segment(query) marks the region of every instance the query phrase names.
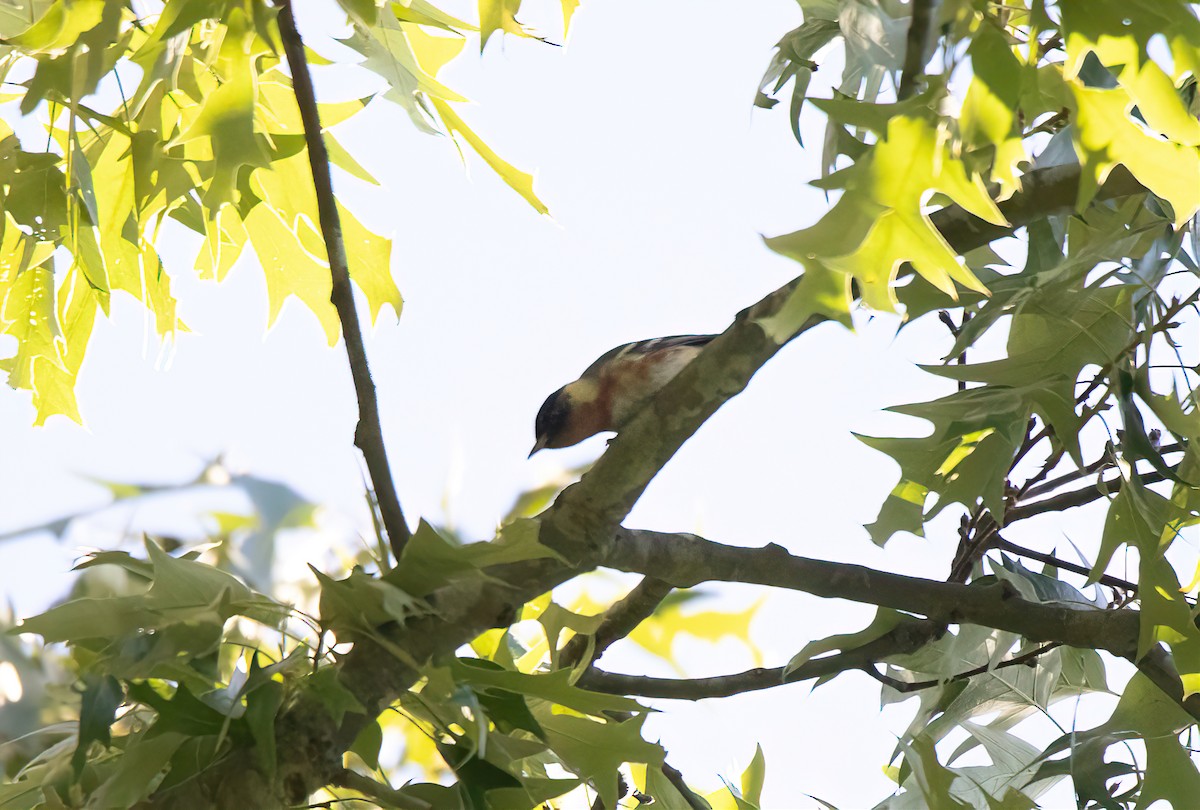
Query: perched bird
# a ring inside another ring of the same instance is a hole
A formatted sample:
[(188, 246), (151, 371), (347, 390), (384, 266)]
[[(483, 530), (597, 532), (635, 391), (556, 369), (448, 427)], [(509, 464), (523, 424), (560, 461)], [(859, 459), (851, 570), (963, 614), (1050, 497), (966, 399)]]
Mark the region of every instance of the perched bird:
[(557, 390), (547, 398), (536, 417), (535, 426), (536, 442), (529, 456), (545, 448), (557, 449), (574, 445), (600, 432), (618, 430), (638, 411), (643, 404), (686, 366), (716, 335), (683, 335), (657, 338), (625, 344), (608, 351), (589, 366), (578, 379)]

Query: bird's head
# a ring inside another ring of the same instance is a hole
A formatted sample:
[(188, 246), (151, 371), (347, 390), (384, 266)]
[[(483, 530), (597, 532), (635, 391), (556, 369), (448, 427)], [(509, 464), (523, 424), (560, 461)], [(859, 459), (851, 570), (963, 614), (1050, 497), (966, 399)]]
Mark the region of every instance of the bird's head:
[(535, 422), (536, 441), (529, 457), (543, 449), (555, 449), (571, 446), (605, 429), (594, 419), (599, 391), (595, 381), (582, 379), (571, 383), (557, 390), (546, 399), (538, 413)]

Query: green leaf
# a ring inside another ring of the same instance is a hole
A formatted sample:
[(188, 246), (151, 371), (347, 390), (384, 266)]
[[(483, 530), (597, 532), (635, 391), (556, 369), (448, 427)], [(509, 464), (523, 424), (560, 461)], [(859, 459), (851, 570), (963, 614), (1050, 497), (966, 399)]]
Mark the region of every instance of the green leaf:
[[(383, 97), (405, 108), (416, 127), (424, 131), (434, 133), (427, 102), (429, 97), (460, 101), (467, 100), (436, 80), (436, 75), (441, 66), (459, 53), (464, 44), (461, 39), (441, 38), (435, 43), (432, 37), (423, 37), (417, 26), (402, 22), (393, 14), (382, 14), (374, 27), (355, 21), (350, 36), (339, 41), (364, 56), (362, 67), (381, 76), (390, 85)], [(414, 49), (414, 42), (420, 42), (423, 50), (421, 61)]]
[(515, 520), (504, 526), (495, 540), (461, 545), (443, 535), (423, 520), (405, 548), (398, 565), (384, 576), (384, 580), (414, 595), (424, 595), (458, 578), (476, 575), (487, 567), (528, 560), (558, 557), (553, 550), (538, 541), (540, 526), (535, 520)]
[[(535, 37), (527, 28), (517, 21), (515, 16), (521, 5), (521, 0), (478, 0), (481, 38), (481, 53), (486, 46), (492, 35), (498, 31), (524, 37)], [(578, 4), (578, 0), (563, 0), (564, 19), (569, 22), (568, 3)]]
[[(145, 544), (153, 570), (153, 581), (147, 593), (133, 596), (73, 599), (23, 621), (13, 632), (40, 634), (47, 641), (79, 641), (89, 639), (115, 639), (127, 636), (141, 636), (141, 631), (167, 628), (177, 624), (190, 626), (190, 635), (199, 643), (204, 643), (205, 633), (200, 632), (201, 626), (219, 634), (226, 620), (234, 615), (246, 615), (273, 625), (285, 614), (282, 608), (264, 597), (253, 594), (245, 585), (227, 573), (203, 563), (171, 557), (147, 537)], [(188, 633), (175, 639), (185, 644)]]
[[(1000, 184), (1000, 197), (1008, 197), (1020, 187), (1015, 171), (1019, 163), (1027, 158), (1021, 136), (1021, 118), (1016, 114), (1021, 104), (1020, 83), (1013, 79), (1023, 70), (1004, 34), (996, 28), (984, 24), (972, 40), (969, 50), (974, 74), (963, 101), (961, 120), (964, 142), (975, 148), (989, 146), (995, 149), (990, 178)], [(1030, 121), (1038, 111), (1023, 109), (1022, 116)]]
[(1133, 101), (1123, 88), (1106, 89), (1072, 86), (1075, 101), (1076, 147), (1084, 167), (1081, 179), (1078, 206), (1087, 203), (1115, 163), (1124, 164), (1138, 181), (1171, 204), (1176, 227), (1180, 227), (1200, 210), (1200, 154), (1196, 147), (1164, 141), (1144, 132), (1126, 113)]
[[(935, 401), (894, 407), (889, 410), (927, 420), (934, 426), (930, 435), (919, 438), (882, 438), (858, 436), (865, 444), (892, 457), (901, 467), (901, 481), (889, 496), (878, 519), (867, 527), (875, 543), (884, 543), (895, 530), (918, 530), (921, 521), (930, 519), (951, 503), (961, 503), (972, 509), (979, 500), (997, 515), (1004, 515), (1003, 497), (1008, 468), (1025, 432), (1033, 402), (1045, 393), (1039, 386), (988, 386), (959, 391)], [(919, 515), (928, 492), (939, 493), (939, 497), (926, 515)], [(942, 366), (931, 370), (943, 373)]]
[(360, 757), (365, 764), (373, 770), (380, 770), (379, 754), (383, 743), (382, 728), (377, 720), (372, 720), (362, 728), (349, 750)]
[(165, 732), (178, 732), (192, 738), (221, 734), (229, 722), (227, 717), (197, 698), (187, 686), (182, 684), (176, 688), (170, 698), (163, 697), (149, 681), (128, 684), (128, 698), (151, 707), (159, 715), (153, 727), (156, 735)]
[(214, 173), (203, 198), (207, 208), (215, 209), (224, 203), (234, 201), (238, 175), (244, 167), (265, 168), (271, 163), (264, 138), (256, 132), (254, 124), (257, 93), (257, 71), (254, 61), (268, 50), (266, 43), (256, 37), (244, 13), (238, 10), (221, 19), (225, 26), (219, 57), (222, 79), (214, 91), (205, 95), (200, 113), (186, 130), (168, 145), (184, 144), (203, 137), (211, 146)]
[(284, 700), (284, 685), (274, 680), (267, 680), (247, 694), (244, 718), (248, 729), (254, 742), (254, 754), (259, 770), (269, 778), (274, 778), (277, 764), (276, 749), (275, 721)]
[(910, 621), (909, 617), (888, 608), (878, 608), (872, 622), (864, 629), (855, 633), (833, 635), (821, 640), (809, 642), (787, 663), (783, 675), (784, 679), (798, 668), (813, 658), (835, 650), (841, 652), (857, 648), (890, 632), (902, 623)]
[(438, 98), (431, 98), (432, 103), (450, 133), (460, 135), (471, 147), (501, 178), (508, 185), (519, 194), (540, 214), (549, 214), (549, 209), (537, 196), (534, 190), (533, 175), (520, 171), (503, 159), (476, 134), (450, 106), (446, 101)]
[(148, 732), (129, 742), (117, 763), (117, 771), (95, 790), (92, 798), (93, 804), (98, 807), (134, 807), (155, 789), (158, 777), (187, 738), (178, 732), (153, 733)]
[[(274, 322), (288, 297), (296, 296), (317, 316), (332, 346), (340, 335), (340, 324), (329, 298), (332, 283), (323, 238), (315, 225), (320, 219), (306, 152), (300, 150), (288, 157), (274, 159), (269, 172), (254, 172), (250, 186), (262, 202), (254, 207), (245, 218), (245, 227), (263, 268), (268, 288), (269, 322)], [(398, 315), (402, 306), (401, 296), (392, 276), (390, 266), (391, 241), (368, 230), (347, 210), (339, 205), (343, 237), (348, 255), (351, 278), (364, 293), (374, 322), (385, 305), (390, 305)], [(300, 136), (276, 136), (277, 143), (284, 144)]]
[(1075, 382), (1085, 365), (1107, 365), (1123, 352), (1134, 334), (1132, 303), (1133, 292), (1129, 286), (1107, 286), (1044, 293), (1028, 298), (1015, 312), (1008, 340), (1007, 357), (995, 361), (962, 365), (923, 366), (927, 371), (953, 379), (986, 383), (989, 390), (1009, 390), (1020, 395), (1023, 405), (1041, 414), (1054, 429), (1055, 434), (1078, 464), (1083, 465), (1077, 435), (1082, 426), (1074, 408)]
[(497, 789), (522, 787), (521, 781), (503, 769), (479, 757), (472, 748), (459, 742), (452, 743), (438, 742), (437, 748), (447, 765), (452, 768), (459, 779), (459, 789), (465, 796), (469, 807), (480, 808), (490, 807), (490, 803), (486, 797), (489, 792)]
[(586, 691), (571, 685), (570, 680), (572, 674), (570, 670), (558, 670), (543, 674), (529, 674), (504, 670), (494, 663), (480, 659), (458, 658), (451, 662), (451, 671), (458, 682), (470, 684), (474, 687), (497, 689), (539, 698), (594, 716), (601, 716), (608, 711), (636, 712), (643, 709), (634, 699)]
[(98, 742), (107, 747), (111, 744), (111, 726), (115, 720), (116, 711), (124, 699), (124, 693), (120, 683), (110, 676), (96, 677), (85, 678), (85, 689), (82, 696), (79, 722), (78, 739), (72, 759), (72, 767), (77, 778), (87, 761), (90, 747), (93, 742)]
[(1188, 748), (1184, 747), (1177, 736), (1160, 737), (1149, 737), (1145, 739), (1147, 763), (1145, 780), (1138, 798), (1138, 808), (1149, 807), (1155, 802), (1161, 799), (1166, 801), (1168, 807), (1185, 807), (1200, 793), (1200, 774)]
[(1022, 597), (1030, 601), (1063, 605), (1078, 608), (1088, 608), (1101, 609), (1105, 606), (1087, 597), (1077, 589), (1059, 579), (1029, 570), (1018, 560), (1001, 553), (1000, 564), (993, 563), (992, 568), (997, 577), (1012, 584)]
[(358, 634), (373, 634), (376, 627), (390, 621), (403, 622), (413, 616), (422, 615), (429, 610), (420, 600), (389, 582), (367, 574), (356, 567), (344, 580), (334, 580), (310, 566), (322, 586), (319, 604), (321, 623), (335, 633), (352, 637)]
[(765, 758), (761, 745), (756, 745), (756, 752), (747, 768), (742, 775), (741, 784), (742, 798), (747, 802), (757, 807), (761, 804), (761, 794), (765, 778)]
[[(537, 617), (537, 621), (542, 625), (551, 654), (551, 665), (556, 668), (559, 662), (560, 640), (564, 629), (570, 629), (576, 633), (590, 636), (594, 634), (603, 620), (603, 614), (587, 616), (568, 610), (551, 601)], [(587, 653), (580, 661), (580, 665), (584, 665), (591, 660), (591, 656), (594, 652), (594, 644), (590, 638)]]
[(556, 714), (539, 717), (551, 748), (572, 771), (595, 786), (598, 794), (606, 807), (615, 807), (617, 796), (617, 770), (624, 763), (640, 762), (657, 766), (661, 765), (663, 754), (661, 747), (645, 742), (640, 735), (646, 716), (642, 714), (623, 722), (598, 722), (573, 716)]
[[(1191, 5), (1175, 0), (1068, 0), (1060, 3), (1066, 55), (1063, 71), (1068, 80), (1080, 76), (1090, 56), (1111, 70), (1147, 125), (1176, 143), (1194, 146), (1200, 143), (1200, 126), (1177, 89), (1187, 75), (1195, 74), (1200, 63), (1200, 24)], [(1155, 38), (1161, 38), (1171, 54), (1165, 62), (1172, 71), (1169, 76), (1150, 55), (1150, 42)]]
[(321, 702), (335, 724), (340, 724), (346, 712), (364, 713), (365, 709), (356, 696), (342, 684), (338, 676), (338, 667), (323, 667), (303, 680), (303, 688)]
[(1140, 738), (1145, 742), (1147, 755), (1145, 781), (1136, 806), (1145, 807), (1158, 798), (1166, 798), (1173, 806), (1187, 792), (1196, 788), (1197, 777), (1188, 752), (1180, 744), (1178, 735), (1194, 723), (1188, 714), (1141, 673), (1135, 673), (1126, 686), (1112, 715), (1102, 724), (1090, 730), (1073, 730), (1049, 745), (1040, 756), (1045, 760), (1065, 750), (1070, 752), (1066, 759), (1044, 762), (1034, 778), (1065, 770), (1073, 775), (1077, 791), (1082, 796), (1102, 797), (1095, 800), (1103, 806), (1118, 808), (1122, 805), (1106, 802), (1112, 795), (1105, 787), (1106, 782), (1130, 772), (1130, 767), (1122, 763), (1104, 763), (1104, 753), (1109, 746)]
[(817, 17), (810, 17), (806, 14), (804, 24), (786, 34), (775, 45), (776, 50), (759, 84), (755, 105), (770, 108), (777, 102), (772, 97), (778, 94), (789, 80), (794, 83), (789, 113), (792, 132), (798, 143), (803, 144), (800, 134), (799, 119), (807, 88), (816, 64), (811, 61), (812, 56), (841, 32), (836, 21)]
[(33, 52), (44, 52), (61, 50), (76, 44), (81, 35), (100, 22), (105, 6), (105, 0), (56, 0), (39, 19), (23, 32), (6, 40), (5, 44)]
[(924, 200), (930, 190), (943, 193), (972, 214), (998, 225), (1006, 221), (987, 194), (979, 176), (968, 177), (962, 163), (956, 160), (928, 120), (896, 116), (888, 122), (886, 138), (854, 165), (829, 178), (833, 187), (846, 189), (844, 194), (815, 226), (789, 234), (767, 239), (768, 247), (809, 267), (814, 259), (826, 268), (848, 274), (859, 282), (864, 303), (874, 308), (893, 312), (897, 299), (891, 286), (901, 265), (907, 260), (928, 281), (951, 297), (956, 297), (956, 284), (982, 293), (987, 290), (960, 261), (924, 212)]
[(922, 735), (913, 740), (911, 744), (905, 747), (905, 765), (910, 768), (915, 786), (925, 800), (925, 805), (932, 810), (967, 810), (971, 806), (952, 795), (951, 788), (956, 775), (938, 761), (933, 742), (929, 737)]

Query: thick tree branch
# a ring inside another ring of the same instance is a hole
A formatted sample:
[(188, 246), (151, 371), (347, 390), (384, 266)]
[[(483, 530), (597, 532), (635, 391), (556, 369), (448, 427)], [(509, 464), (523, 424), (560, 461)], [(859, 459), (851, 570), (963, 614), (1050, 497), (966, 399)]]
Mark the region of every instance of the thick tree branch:
[(917, 93), (919, 83), (932, 48), (932, 37), (940, 0), (911, 0), (911, 20), (906, 39), (906, 50), (902, 68), (901, 78), (897, 91), (897, 98), (902, 101)]
[(302, 40), (296, 28), (291, 0), (274, 0), (278, 11), (278, 26), (303, 124), (306, 145), (317, 198), (320, 225), (329, 261), (332, 280), (331, 300), (340, 319), (347, 354), (358, 401), (359, 419), (355, 432), (354, 442), (364, 456), (393, 554), (398, 560), (410, 534), (394, 485), (383, 439), (375, 387), (371, 376), (350, 282), (350, 275), (340, 222), (316, 100)]
[(543, 517), (543, 539), (569, 558), (584, 550), (588, 535), (604, 534), (621, 523), (657, 472), (719, 407), (743, 390), (753, 375), (791, 339), (826, 320), (816, 316), (808, 319), (792, 335), (778, 338), (768, 334), (763, 322), (779, 313), (799, 284), (798, 277), (742, 312), (735, 319), (732, 325), (711, 343), (673, 379), (611, 441), (608, 449), (581, 481), (567, 488)]
[[(579, 538), (620, 524), (651, 480), (681, 446), (720, 406), (744, 389), (751, 376), (788, 341), (824, 321), (820, 316), (808, 319), (795, 333), (780, 340), (771, 338), (761, 324), (781, 311), (801, 281), (797, 278), (738, 315), (731, 327), (711, 344), (657, 395), (654, 401), (627, 424), (583, 480), (564, 491), (545, 520), (567, 548), (555, 548), (570, 555), (570, 546), (582, 542)], [(1011, 225), (996, 227), (953, 205), (932, 214), (930, 219), (956, 251), (963, 254), (1045, 216), (1074, 210), (1079, 190), (1080, 166), (1066, 165), (1031, 171), (1022, 177), (1022, 191), (998, 205)], [(1105, 200), (1146, 191), (1123, 167), (1117, 166), (1094, 198)]]
[[(979, 588), (895, 576), (862, 568), (793, 558), (781, 549), (758, 550), (732, 549), (696, 539), (683, 542), (668, 534), (669, 547), (687, 556), (673, 561), (617, 529), (653, 476), (716, 409), (743, 389), (752, 375), (780, 349), (781, 342), (766, 333), (761, 322), (780, 311), (800, 282), (797, 278), (745, 311), (626, 426), (584, 480), (566, 490), (540, 520), (539, 540), (567, 560), (543, 559), (491, 568), (488, 581), (472, 579), (446, 586), (428, 597), (436, 613), (379, 629), (374, 637), (361, 637), (342, 660), (341, 681), (365, 706), (365, 713), (349, 712), (336, 724), (318, 699), (303, 694), (276, 722), (277, 748), (283, 752), (273, 793), (295, 804), (342, 772), (341, 756), (363, 727), (416, 681), (420, 672), (398, 659), (393, 650), (418, 663), (449, 653), (488, 628), (508, 625), (523, 602), (602, 563), (658, 577), (678, 587), (712, 578), (790, 587), (811, 584), (813, 593), (865, 601), (938, 616), (938, 621), (968, 621), (1024, 633), (1031, 638), (1121, 651), (1136, 641), (1137, 617), (1132, 611), (1075, 611), (1025, 603), (1003, 587)], [(931, 218), (957, 252), (967, 252), (1043, 216), (1072, 210), (1079, 189), (1077, 165), (1035, 171), (1023, 178), (1023, 190), (1000, 205), (1012, 226), (1000, 229), (953, 207), (937, 212)], [(231, 757), (192, 782), (191, 791), (154, 804), (164, 807), (226, 806), (216, 796), (255, 797), (257, 806), (269, 807), (252, 757)], [(1143, 188), (1118, 166), (1097, 195), (1101, 199), (1142, 192)], [(743, 564), (753, 573), (764, 566), (780, 563), (779, 570), (746, 579), (735, 576)], [(399, 509), (382, 511), (390, 534)], [(821, 322), (814, 318), (800, 326), (797, 335)], [(373, 479), (383, 502), (382, 479)], [(400, 518), (394, 531), (407, 533)], [(280, 15), (292, 21), (286, 3)]]
[[(949, 206), (931, 214), (930, 219), (954, 249), (961, 254), (982, 246), (996, 239), (1011, 235), (1019, 228), (1046, 217), (1074, 211), (1078, 200), (1080, 177), (1079, 164), (1067, 164), (1031, 171), (1020, 177), (1021, 191), (997, 205), (1010, 224), (1006, 226), (995, 225), (972, 215), (957, 206)], [(1096, 194), (1093, 201), (1104, 201), (1146, 192), (1145, 188), (1122, 166), (1115, 166)]]
[(964, 585), (893, 574), (856, 565), (796, 557), (777, 544), (753, 549), (726, 546), (691, 535), (621, 530), (605, 565), (616, 569), (656, 576), (678, 587), (691, 587), (703, 581), (741, 582), (803, 591), (821, 597), (843, 599), (920, 614), (940, 623), (968, 623), (1016, 632), (1033, 641), (1057, 641), (1074, 647), (1103, 649), (1124, 657), (1137, 645), (1138, 614), (1131, 610), (1106, 611), (1079, 609), (1025, 601), (1008, 584)]
[[(673, 588), (669, 584), (651, 577), (645, 577), (623, 598), (614, 604), (605, 612), (603, 620), (593, 635), (594, 645), (591, 656), (592, 662), (598, 661), (610, 645), (628, 635), (644, 620), (650, 617)], [(564, 646), (560, 656), (560, 664), (564, 667), (573, 667), (580, 663), (588, 648), (588, 636), (577, 635)]]

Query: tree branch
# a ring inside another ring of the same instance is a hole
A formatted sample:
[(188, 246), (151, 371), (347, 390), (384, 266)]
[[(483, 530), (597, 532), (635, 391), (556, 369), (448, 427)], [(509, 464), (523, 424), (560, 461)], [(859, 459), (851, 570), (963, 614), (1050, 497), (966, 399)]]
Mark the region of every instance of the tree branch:
[(687, 803), (691, 810), (710, 810), (710, 805), (702, 798), (695, 794), (687, 784), (681, 772), (676, 768), (664, 761), (661, 767), (663, 774)]
[(879, 672), (869, 665), (862, 667), (863, 671), (883, 684), (901, 693), (910, 693), (936, 687), (946, 683), (964, 680), (983, 674), (1019, 665), (1023, 665), (1060, 646), (1060, 642), (1050, 642), (1014, 658), (994, 664), (986, 664), (954, 675), (944, 680), (930, 680), (910, 682), (902, 681)]
[(364, 455), (393, 555), (398, 560), (410, 534), (394, 485), (383, 439), (375, 387), (371, 376), (350, 282), (350, 275), (336, 200), (333, 190), (327, 150), (323, 139), (317, 104), (302, 40), (296, 28), (291, 0), (274, 0), (278, 11), (278, 26), (303, 124), (306, 145), (317, 198), (321, 232), (327, 251), (332, 279), (331, 300), (340, 320), (347, 354), (358, 401), (359, 418), (353, 442)]
[[(601, 623), (591, 638), (595, 639), (591, 662), (598, 661), (610, 645), (628, 635), (644, 620), (650, 617), (673, 588), (663, 581), (647, 576), (622, 599), (614, 604), (607, 610)], [(569, 668), (576, 666), (587, 652), (588, 636), (576, 635), (564, 647), (560, 655), (560, 665)]]
[(691, 587), (703, 581), (728, 581), (798, 590), (826, 598), (838, 598), (920, 614), (938, 622), (975, 624), (1018, 633), (1033, 641), (1058, 641), (1075, 647), (1101, 649), (1124, 656), (1137, 646), (1138, 614), (1131, 610), (1104, 611), (1078, 609), (1023, 600), (1007, 583), (965, 585), (905, 576), (849, 564), (795, 557), (775, 543), (756, 550), (722, 545), (695, 536), (620, 529), (612, 551), (603, 564), (618, 570), (654, 575), (679, 587)]
[[(1091, 576), (1091, 569), (1085, 566), (1069, 562), (1050, 554), (1043, 553), (1014, 544), (998, 536), (993, 548), (1031, 559), (1084, 576)], [(1138, 588), (1135, 583), (1105, 574), (1096, 581), (1102, 584), (1136, 593)]]
[[(1041, 514), (1063, 511), (1067, 509), (1082, 506), (1118, 492), (1124, 481), (1120, 476), (1052, 497), (1011, 508), (1006, 512), (1005, 521), (1006, 525)], [(1166, 475), (1158, 471), (1153, 471), (1141, 474), (1142, 484), (1151, 484), (1166, 480)]]
[(931, 50), (931, 40), (940, 0), (913, 0), (911, 6), (911, 20), (906, 39), (906, 48), (901, 78), (897, 92), (897, 99), (901, 101), (914, 95), (918, 89), (918, 83), (922, 75)]
[(786, 667), (758, 668), (731, 675), (691, 679), (675, 679), (619, 674), (593, 668), (585, 673), (576, 684), (582, 688), (605, 693), (667, 699), (690, 700), (725, 697), (838, 674), (847, 671), (861, 669), (888, 657), (914, 652), (941, 632), (940, 626), (930, 621), (912, 621), (903, 624), (877, 639), (845, 652), (809, 660), (785, 675)]
[[(997, 204), (1010, 226), (995, 225), (979, 218), (956, 206), (948, 206), (930, 215), (932, 222), (956, 251), (963, 254), (999, 238), (1012, 235), (1018, 229), (1045, 217), (1074, 211), (1078, 199), (1081, 167), (1077, 164), (1065, 164), (1027, 172), (1020, 179), (1022, 191)], [(1120, 164), (1113, 168), (1103, 185), (1097, 191), (1093, 201), (1103, 201), (1146, 192), (1145, 188)]]
[[(755, 371), (779, 350), (781, 342), (766, 333), (761, 321), (779, 312), (801, 281), (796, 278), (745, 311), (624, 428), (586, 477), (565, 491), (540, 519), (539, 540), (563, 559), (541, 559), (489, 568), (487, 581), (469, 579), (443, 587), (426, 598), (436, 611), (356, 640), (352, 650), (342, 658), (340, 680), (363, 704), (365, 712), (349, 712), (336, 724), (318, 699), (303, 694), (276, 719), (277, 748), (282, 752), (273, 793), (295, 805), (342, 770), (341, 757), (363, 727), (417, 680), (420, 673), (391, 652), (399, 649), (410, 661), (423, 662), (452, 651), (490, 627), (508, 625), (522, 603), (603, 562), (659, 577), (678, 587), (711, 578), (795, 587), (799, 580), (784, 585), (797, 570), (817, 579), (837, 576), (823, 585), (814, 581), (812, 592), (939, 615), (939, 621), (968, 621), (1026, 633), (1031, 638), (1120, 650), (1136, 641), (1137, 617), (1132, 611), (1074, 611), (1025, 603), (1003, 587), (981, 588), (899, 577), (862, 568), (793, 558), (781, 549), (763, 550), (728, 549), (747, 561), (784, 562), (777, 576), (744, 581), (733, 576), (743, 559), (731, 560), (723, 550), (714, 555), (712, 575), (706, 575), (705, 549), (727, 549), (701, 540), (668, 545), (689, 557), (674, 562), (634, 541), (618, 526), (654, 475), (719, 406), (742, 390)], [(996, 227), (952, 206), (932, 214), (932, 220), (957, 252), (967, 252), (1045, 215), (1073, 210), (1079, 183), (1079, 166), (1058, 166), (1026, 174), (1022, 191), (999, 205), (1012, 226)], [(186, 809), (213, 804), (208, 798), (224, 794), (261, 795), (263, 776), (256, 771), (253, 757), (232, 757), (208, 770), (175, 798), (154, 805)], [(1116, 167), (1096, 197), (1101, 200), (1145, 191), (1122, 167)], [(820, 319), (809, 319), (795, 334), (816, 326)], [(401, 519), (395, 529), (408, 533)]]
[(1115, 465), (1110, 453), (1111, 447), (1108, 447), (1100, 458), (1082, 468), (1064, 474), (1032, 486), (1024, 485), (1016, 500), (1023, 502), (1041, 495), (1053, 492), (1064, 485), (1087, 477)]

